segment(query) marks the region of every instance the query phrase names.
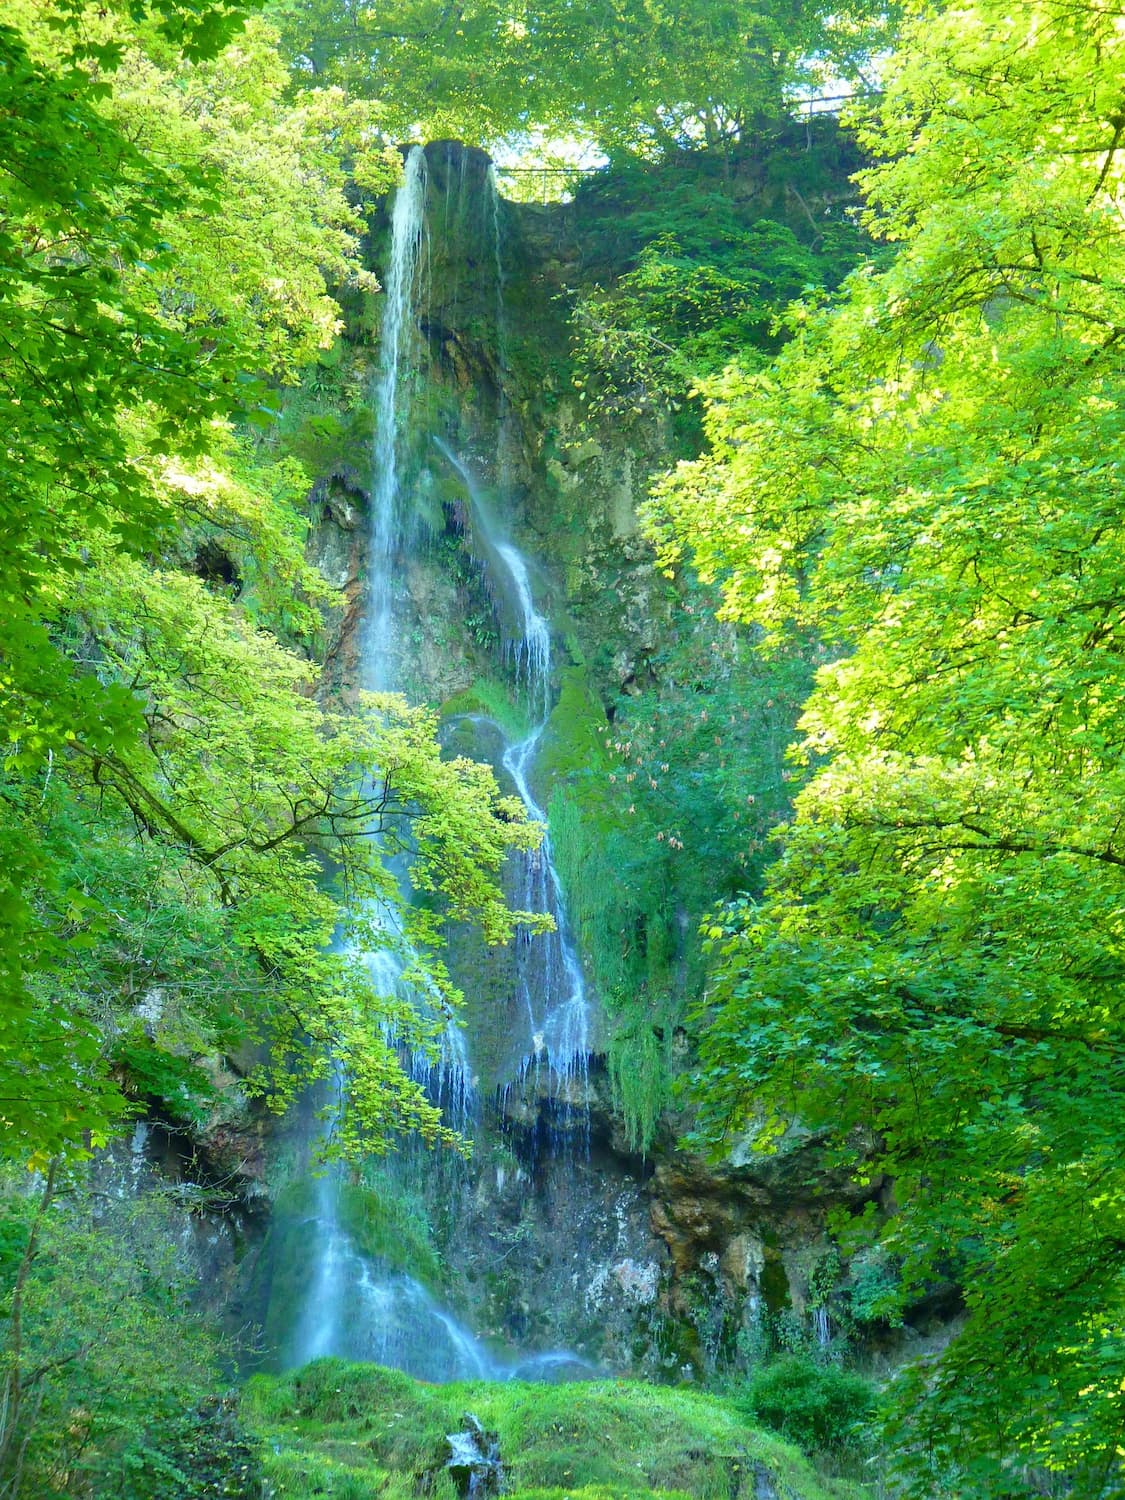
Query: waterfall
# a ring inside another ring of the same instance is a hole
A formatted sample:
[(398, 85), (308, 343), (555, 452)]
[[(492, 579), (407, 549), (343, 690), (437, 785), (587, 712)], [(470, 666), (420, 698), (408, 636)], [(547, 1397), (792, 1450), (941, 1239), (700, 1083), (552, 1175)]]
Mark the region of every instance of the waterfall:
[[(539, 849), (524, 856), (518, 902), (523, 909), (550, 912), (557, 929), (520, 945), (518, 960), (520, 996), (528, 1027), (521, 1082), (530, 1074), (546, 1085), (549, 1097), (563, 1104), (585, 1103), (590, 1019), (588, 997), (576, 945), (569, 925), (561, 883), (552, 856), (548, 833)], [(509, 613), (507, 649), (534, 725), (528, 735), (505, 749), (502, 759), (531, 818), (546, 825), (547, 814), (534, 797), (529, 780), (551, 707), (551, 632), (546, 618), (535, 608), (529, 566), (517, 547), (499, 531), (481, 488), (466, 464), (439, 439), (434, 442), (462, 481), (470, 501), (475, 540)]]
[[(338, 1352), (341, 1324), (347, 1299), (348, 1284), (344, 1272), (351, 1249), (350, 1242), (339, 1220), (340, 1173), (335, 1169), (322, 1172), (315, 1182), (314, 1200), (316, 1236), (307, 1287), (291, 1342), (291, 1364), (299, 1365), (322, 1355)], [(341, 1082), (337, 1073), (333, 1080), (333, 1119), (339, 1110)], [(332, 1125), (326, 1122), (326, 1134)]]
[[(556, 1379), (591, 1373), (586, 1362), (563, 1350), (500, 1361), (414, 1277), (362, 1251), (372, 1241), (355, 1227), (355, 1190), (335, 1167), (317, 1177), (301, 1202), (291, 1244), (303, 1280), (282, 1357), (291, 1366), (324, 1354), (389, 1364), (426, 1380), (535, 1378)], [(365, 619), (361, 636), (360, 684), (369, 691), (393, 692), (402, 680), (406, 595), (399, 584), (412, 542), (411, 465), (407, 460), (412, 384), (420, 348), (419, 289), (436, 254), (448, 257), (453, 234), (465, 235), (466, 155), (462, 153), (455, 178), (446, 153), (445, 234), (427, 251), (427, 160), (421, 148), (413, 148), (406, 157), (403, 181), (393, 201), (379, 363), (371, 393), (375, 419)], [(548, 841), (519, 864), (518, 907), (552, 914), (557, 929), (548, 935), (517, 938), (515, 957), (519, 1015), (511, 1076), (517, 1089), (529, 1082), (561, 1113), (581, 1109), (588, 1141), (587, 1069), (589, 1012), (583, 976)], [(505, 650), (532, 728), (521, 741), (506, 744), (501, 759), (532, 819), (547, 823), (531, 789), (534, 763), (552, 706), (552, 642), (549, 622), (536, 606), (532, 567), (489, 511), (485, 498), (465, 464), (435, 438), (468, 493), (474, 532), (494, 587), (505, 601)], [(436, 1057), (414, 1052), (403, 1063), (455, 1129), (466, 1133), (480, 1122), (465, 1034), (453, 1020), (445, 1028)], [(486, 197), (472, 202), (474, 243), (488, 251), (475, 264), (494, 266), (496, 347), (502, 373), (506, 355), (501, 209), (491, 173)], [(370, 912), (388, 944), (362, 956), (377, 992), (390, 996), (403, 989), (412, 956), (397, 909), (389, 903)], [(387, 1168), (413, 1190), (424, 1153), (408, 1142)], [(509, 412), (501, 390), (498, 416), (497, 471), (506, 490)], [(322, 1113), (322, 1143), (340, 1114), (344, 1079), (334, 1079), (334, 1093)], [(437, 1014), (440, 1001), (414, 991), (410, 997)], [(461, 267), (449, 268), (454, 302), (461, 286)], [(442, 158), (434, 156), (432, 196), (442, 170)], [(406, 895), (406, 867), (398, 871)]]
[(420, 147), (412, 147), (406, 159), (403, 182), (395, 195), (392, 217), (391, 257), (386, 279), (385, 304), (381, 332), (380, 366), (375, 391), (375, 427), (366, 622), (362, 653), (363, 686), (374, 691), (388, 691), (396, 681), (396, 625), (394, 601), (394, 560), (401, 541), (402, 523), (399, 489), (399, 437), (408, 417), (407, 387), (401, 376), (410, 341), (414, 338), (413, 295), (424, 234), (424, 212), (427, 174), (425, 154)]
[[(325, 1354), (393, 1364), (424, 1379), (452, 1379), (493, 1374), (496, 1366), (483, 1346), (440, 1307), (420, 1283), (404, 1273), (380, 1274), (374, 1264), (360, 1253), (340, 1216), (342, 1178), (338, 1167), (322, 1171), (315, 1183), (312, 1249), (307, 1285), (286, 1358), (294, 1366)], [(426, 166), (424, 152), (416, 146), (407, 156), (403, 182), (394, 199), (379, 371), (375, 391), (376, 431), (374, 445), (366, 625), (363, 633), (361, 667), (364, 688), (386, 692), (395, 686), (397, 648), (395, 574), (404, 531), (399, 478), (399, 443), (409, 410), (404, 394), (409, 344), (414, 335), (414, 291), (424, 233)], [(437, 1061), (416, 1053), (410, 1060), (411, 1074), (448, 1108), (450, 1123), (463, 1130), (471, 1116), (470, 1072), (463, 1033), (452, 1019), (446, 1027)], [(389, 934), (389, 947), (363, 955), (376, 991), (390, 996), (403, 985), (402, 933), (395, 910), (388, 904), (375, 908), (375, 925)], [(343, 1079), (335, 1077), (331, 1106), (325, 1113), (322, 1141), (329, 1135), (342, 1105)]]
[(410, 1054), (410, 1071), (412, 1079), (419, 1084), (442, 1110), (445, 1121), (451, 1128), (464, 1135), (471, 1134), (476, 1103), (470, 1062), (464, 1030), (454, 1018), (443, 1029), (437, 1058), (417, 1049)]
[[(397, 686), (397, 616), (395, 586), (405, 529), (399, 470), (399, 447), (410, 413), (409, 355), (416, 332), (416, 286), (425, 233), (427, 167), (424, 149), (414, 145), (406, 156), (403, 181), (395, 195), (391, 219), (391, 252), (386, 277), (386, 298), (381, 328), (380, 361), (374, 403), (376, 422), (373, 449), (366, 622), (361, 655), (363, 686), (374, 691), (390, 691)], [(411, 1074), (441, 1103), (448, 1104), (453, 1127), (464, 1130), (471, 1116), (470, 1072), (463, 1032), (454, 1018), (445, 1027), (437, 1061), (417, 1052), (410, 1060)], [(366, 962), (379, 991), (392, 995), (399, 988), (403, 964), (393, 952), (383, 951), (368, 956)], [(395, 912), (389, 906), (377, 913), (380, 924), (391, 929), (395, 924)], [(405, 873), (402, 869), (399, 880), (405, 891)]]

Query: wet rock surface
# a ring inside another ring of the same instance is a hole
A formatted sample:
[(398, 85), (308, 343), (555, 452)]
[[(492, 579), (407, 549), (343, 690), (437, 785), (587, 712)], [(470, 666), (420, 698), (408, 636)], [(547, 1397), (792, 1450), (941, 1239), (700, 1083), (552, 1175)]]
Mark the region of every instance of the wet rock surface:
[[(788, 1318), (814, 1339), (824, 1327), (824, 1303), (810, 1289), (826, 1247), (823, 1222), (830, 1206), (856, 1201), (847, 1179), (826, 1171), (815, 1143), (795, 1136), (774, 1159), (740, 1149), (719, 1167), (676, 1147), (681, 1121), (666, 1121), (645, 1158), (632, 1151), (605, 1072), (598, 1018), (591, 1020), (588, 1058), (560, 1086), (529, 1061), (518, 944), (491, 948), (458, 928), (449, 934), (452, 978), (465, 991), (474, 1150), (470, 1163), (410, 1149), (393, 1169), (395, 1186), (428, 1222), (440, 1260), (441, 1300), (496, 1353), (498, 1370), (571, 1377), (617, 1371), (677, 1382), (746, 1362), (763, 1317)], [(667, 460), (669, 435), (659, 423), (638, 424), (628, 435), (599, 427), (579, 409), (567, 370), (569, 332), (560, 293), (586, 275), (576, 205), (494, 205), (487, 195), (488, 162), (484, 155), (444, 141), (427, 150), (433, 221), (425, 305), (419, 311), (418, 420), (403, 442), (402, 467), (419, 515), (419, 535), (392, 581), (398, 615), (397, 685), (417, 703), (456, 704), (443, 729), (448, 752), (489, 760), (507, 792), (516, 789), (503, 761), (512, 737), (530, 727), (497, 724), (495, 699), (520, 697), (511, 613), (485, 568), (464, 489), (434, 444), (439, 436), (502, 498), (505, 532), (533, 563), (532, 592), (553, 626), (552, 693), (572, 676), (592, 733), (607, 728), (602, 705), (652, 686), (672, 604), (635, 519), (652, 471)], [(336, 463), (312, 490), (310, 556), (339, 597), (324, 613), (328, 647), (322, 690), (349, 701), (359, 677), (372, 479), (353, 464)], [(192, 1236), (220, 1236), (198, 1256), (201, 1274), (235, 1312), (271, 1331), (268, 1288), (285, 1284), (279, 1239), (240, 1261), (241, 1205), (220, 1228), (196, 1214)], [(561, 713), (548, 722), (530, 789), (546, 810), (554, 782), (577, 770)], [(266, 1169), (234, 1128), (224, 1150), (246, 1182), (261, 1183)], [(381, 269), (388, 224), (385, 207), (371, 225), (371, 260)], [(264, 1149), (275, 1160), (300, 1154), (281, 1126)], [(497, 235), (501, 235), (507, 326), (496, 293)], [(289, 1227), (295, 1261), (314, 1214)]]
[[(398, 683), (413, 700), (454, 705), (443, 732), (448, 753), (487, 759), (507, 792), (516, 790), (504, 761), (509, 744), (528, 729), (496, 722), (496, 699), (519, 700), (519, 623), (464, 472), (528, 562), (535, 604), (552, 622), (551, 688), (557, 703), (568, 680), (575, 689), (548, 722), (528, 782), (545, 810), (555, 781), (575, 771), (568, 714), (576, 706), (597, 728), (601, 702), (650, 687), (672, 604), (635, 519), (652, 471), (668, 461), (670, 434), (659, 420), (604, 431), (578, 404), (566, 368), (569, 333), (562, 291), (601, 271), (586, 264), (579, 207), (516, 205), (490, 197), (488, 157), (450, 141), (427, 147), (429, 233), (409, 429), (402, 436), (400, 472), (430, 540), (411, 547), (397, 578)], [(679, 1380), (731, 1364), (764, 1312), (809, 1318), (808, 1278), (823, 1243), (824, 1210), (848, 1188), (819, 1174), (814, 1148), (798, 1141), (777, 1163), (750, 1157), (716, 1168), (678, 1149), (670, 1122), (644, 1160), (630, 1149), (604, 1069), (596, 1005), (586, 1064), (559, 1081), (528, 1055), (523, 942), (489, 949), (470, 931), (450, 931), (450, 972), (467, 997), (464, 1015), (474, 1100), (472, 1161), (466, 1166), (409, 1153), (394, 1171), (398, 1187), (425, 1204), (443, 1266), (442, 1298), (503, 1360), (570, 1350), (575, 1366)], [(369, 485), (342, 469), (319, 484), (319, 558), (347, 600), (332, 658), (333, 681), (356, 680), (361, 612), (354, 578), (364, 575)], [(377, 269), (386, 265), (389, 206), (372, 226), (371, 255)], [(521, 905), (520, 875), (513, 868), (508, 896)]]

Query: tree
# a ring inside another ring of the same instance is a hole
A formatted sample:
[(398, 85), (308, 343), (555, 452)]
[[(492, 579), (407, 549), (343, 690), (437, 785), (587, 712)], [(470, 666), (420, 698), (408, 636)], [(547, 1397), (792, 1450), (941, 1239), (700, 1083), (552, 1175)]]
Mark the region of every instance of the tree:
[[(248, 1496), (254, 1489), (254, 1447), (216, 1403), (189, 1417), (219, 1381), (222, 1347), (193, 1300), (198, 1294), (188, 1267), (173, 1190), (138, 1203), (86, 1192), (53, 1161), (39, 1193), (32, 1196), (9, 1177), (0, 1188), (0, 1489), (5, 1500), (43, 1500), (79, 1494), (112, 1494), (130, 1500), (223, 1493)], [(209, 1466), (213, 1489), (194, 1481)]]
[(568, 0), (545, 0), (514, 6), (483, 0), (452, 6), (437, 0), (414, 0), (391, 14), (379, 7), (334, 0), (274, 0), (271, 9), (298, 77), (343, 81), (351, 91), (381, 100), (386, 129), (409, 134), (420, 122), (427, 135), (465, 134), (474, 141), (493, 142), (505, 137), (576, 133), (607, 149), (656, 155), (691, 144), (725, 150), (783, 112), (788, 91), (806, 86), (827, 70), (854, 75), (885, 39), (891, 8), (861, 0), (831, 6), (788, 0), (754, 8), (713, 0), (605, 0), (577, 7)]
[[(478, 921), (491, 942), (509, 937), (514, 919), (501, 898), (497, 879), (506, 852), (535, 842), (517, 802), (500, 798), (490, 770), (468, 762), (440, 760), (432, 717), (389, 697), (371, 698), (359, 713), (328, 713), (303, 691), (314, 669), (243, 623), (196, 578), (106, 556), (83, 580), (69, 624), (106, 679), (124, 681), (142, 708), (144, 735), (110, 748), (72, 740), (61, 791), (38, 786), (23, 807), (57, 873), (53, 888), (40, 888), (47, 945), (34, 966), (37, 1009), (65, 1031), (84, 1026), (101, 1043), (90, 1057), (21, 1057), (23, 1098), (32, 1109), (44, 1100), (91, 1098), (124, 1044), (147, 1036), (173, 1056), (234, 1048), (254, 1036), (272, 1043), (272, 1066), (254, 1082), (280, 1107), (306, 1077), (342, 1064), (352, 1083), (342, 1139), (379, 1150), (399, 1124), (445, 1140), (435, 1111), (399, 1067), (396, 1042), (427, 1046), (443, 1013), (419, 1017), (403, 997), (380, 992), (357, 953), (334, 951), (333, 940), (346, 920), (359, 952), (392, 946), (446, 1010), (458, 1002), (435, 959), (442, 914)], [(410, 843), (414, 885), (438, 896), (438, 910), (408, 907), (390, 924), (401, 897), (387, 860)], [(337, 866), (336, 890), (325, 889), (316, 847)], [(155, 946), (145, 942), (155, 921), (165, 929)], [(85, 822), (88, 830), (70, 854), (72, 833)], [(29, 1129), (44, 1129), (36, 1108)]]
[(793, 340), (764, 374), (729, 371), (709, 385), (711, 451), (664, 482), (650, 519), (669, 567), (688, 549), (704, 577), (722, 582), (725, 617), (756, 623), (769, 645), (814, 627), (833, 651), (807, 706), (799, 755), (810, 771), (761, 906), (731, 908), (711, 929), (718, 952), (701, 1086), (707, 1132), (753, 1129), (763, 1147), (796, 1115), (823, 1131), (865, 1180), (894, 1182), (893, 1207), (840, 1229), (856, 1239), (875, 1234), (905, 1262), (907, 1293), (952, 1274), (963, 1288), (968, 1321), (943, 1355), (906, 1372), (897, 1391), (895, 1445), (906, 1468), (956, 1492), (1033, 1494), (1035, 1468), (1064, 1473), (1074, 1495), (1101, 1495), (1121, 1484), (1125, 1190), (1122, 1168), (1122, 918), (1125, 871), (1121, 441), (1125, 260), (1120, 72), (1125, 39), (1110, 13), (1049, 0), (1018, 9), (980, 0), (944, 15), (916, 6), (864, 137), (883, 161), (863, 175), (870, 230), (898, 248), (890, 267), (856, 272), (839, 303), (796, 309)]
[[(778, 317), (796, 297), (824, 287), (835, 289), (869, 244), (856, 225), (833, 201), (847, 185), (840, 132), (834, 120), (822, 121), (817, 132), (794, 129), (790, 141), (774, 140), (767, 172), (775, 200), (765, 205), (757, 194), (747, 200), (717, 163), (687, 174), (677, 162), (658, 167), (630, 160), (582, 185), (578, 198), (588, 256), (597, 263), (603, 244), (608, 262), (599, 285), (588, 285), (576, 296), (573, 316), (576, 383), (590, 419), (632, 424), (688, 409), (676, 422), (678, 438), (688, 437), (698, 452), (698, 387), (736, 357), (745, 369), (759, 352), (763, 365), (783, 342)], [(783, 218), (789, 212), (798, 220), (800, 235)], [(817, 205), (815, 218), (805, 194)]]
[[(338, 316), (324, 277), (363, 279), (355, 257), (360, 218), (344, 198), (345, 164), (368, 190), (391, 181), (388, 159), (370, 144), (370, 111), (326, 90), (290, 102), (271, 31), (219, 7), (67, 7), (55, 12), (18, 0), (0, 34), (0, 174), (7, 202), (0, 228), (0, 423), (0, 603), (4, 616), (0, 951), (0, 1108), (6, 1152), (32, 1158), (99, 1142), (126, 1105), (119, 1086), (136, 1066), (192, 1108), (192, 1060), (264, 1036), (276, 1046), (273, 1071), (252, 1081), (280, 1106), (301, 1077), (344, 1060), (354, 1083), (342, 1138), (379, 1147), (398, 1124), (446, 1138), (421, 1091), (405, 1077), (386, 1027), (423, 1046), (442, 1017), (414, 1015), (402, 997), (381, 994), (362, 963), (330, 948), (345, 920), (372, 946), (399, 945), (440, 1012), (457, 1003), (434, 953), (440, 911), (480, 921), (491, 940), (512, 928), (496, 882), (505, 850), (534, 841), (518, 805), (501, 799), (488, 770), (439, 760), (432, 721), (396, 700), (372, 700), (352, 717), (324, 712), (310, 694), (315, 670), (264, 627), (299, 635), (328, 591), (302, 557), (308, 521), (294, 508), (309, 480), (291, 458), (260, 462), (233, 424), (271, 421), (270, 394), (335, 338)], [(181, 570), (191, 533), (222, 545), (251, 585), (243, 598)], [(414, 880), (431, 895), (431, 912), (405, 907), (383, 855), (411, 841)]]

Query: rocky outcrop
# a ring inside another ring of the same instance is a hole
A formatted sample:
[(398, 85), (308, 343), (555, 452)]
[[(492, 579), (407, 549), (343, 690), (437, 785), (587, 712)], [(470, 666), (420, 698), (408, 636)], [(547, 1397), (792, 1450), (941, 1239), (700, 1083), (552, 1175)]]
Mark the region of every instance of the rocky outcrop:
[(246, 1334), (244, 1299), (247, 1270), (253, 1263), (267, 1233), (271, 1203), (265, 1180), (267, 1154), (271, 1146), (263, 1121), (244, 1112), (239, 1119), (227, 1115), (196, 1126), (172, 1123), (156, 1112), (136, 1121), (131, 1131), (95, 1154), (89, 1167), (94, 1217), (104, 1221), (139, 1211), (153, 1214), (162, 1222), (162, 1234), (173, 1244), (181, 1271), (197, 1283), (201, 1307), (220, 1317), (231, 1334)]
[[(409, 698), (444, 710), (447, 750), (490, 760), (502, 779), (505, 736), (521, 713), (502, 615), (474, 545), (462, 490), (433, 440), (441, 437), (482, 480), (488, 502), (503, 503), (505, 528), (536, 563), (535, 600), (555, 625), (559, 709), (546, 726), (534, 793), (547, 808), (553, 784), (583, 773), (583, 746), (607, 731), (618, 695), (637, 696), (656, 683), (676, 597), (654, 566), (636, 523), (650, 474), (669, 461), (671, 433), (657, 417), (622, 428), (582, 409), (571, 382), (564, 290), (616, 272), (585, 245), (582, 204), (514, 205), (493, 199), (485, 153), (443, 141), (427, 149), (432, 210), (413, 417), (403, 425), (401, 468), (418, 534), (395, 581), (399, 685)], [(814, 1341), (833, 1336), (831, 1249), (824, 1230), (828, 1207), (856, 1200), (847, 1178), (826, 1170), (816, 1141), (795, 1134), (774, 1158), (740, 1148), (719, 1166), (676, 1147), (677, 1125), (667, 1120), (646, 1158), (632, 1150), (613, 1097), (595, 1028), (587, 1069), (558, 1091), (528, 1068), (512, 952), (455, 929), (449, 946), (452, 976), (463, 989), (476, 1106), (471, 1164), (404, 1151), (387, 1180), (430, 1224), (442, 1299), (500, 1353), (570, 1350), (576, 1365), (678, 1380), (749, 1362), (769, 1325)], [(356, 691), (371, 480), (362, 465), (363, 444), (350, 440), (323, 459), (310, 499), (310, 557), (336, 594), (323, 616), (328, 648), (321, 690), (348, 701)], [(238, 1122), (214, 1127), (205, 1151), (240, 1183), (222, 1231), (195, 1215), (219, 1239), (199, 1266), (233, 1311), (270, 1328), (268, 1248), (256, 1278), (245, 1247), (254, 1239), (266, 1158), (302, 1155), (281, 1127), (266, 1144)], [(347, 389), (354, 406), (377, 370), (378, 309), (364, 304), (349, 308)], [(381, 265), (388, 224), (385, 207), (373, 217), (367, 242), (373, 267)], [(776, 192), (773, 180), (746, 161), (744, 197)], [(794, 199), (784, 209), (797, 216), (832, 205)], [(561, 721), (576, 705), (584, 739)], [(477, 1484), (472, 1460), (457, 1483)]]
[[(431, 221), (413, 418), (403, 428), (401, 474), (431, 542), (411, 548), (399, 581), (399, 681), (410, 698), (450, 707), (445, 732), (449, 750), (490, 760), (503, 780), (503, 734), (492, 716), (514, 677), (504, 655), (505, 624), (477, 555), (461, 488), (432, 440), (439, 435), (482, 480), (489, 502), (503, 505), (506, 529), (538, 563), (536, 598), (552, 615), (570, 695), (598, 732), (601, 704), (651, 687), (674, 601), (636, 527), (650, 473), (669, 461), (671, 434), (656, 417), (623, 429), (581, 409), (571, 382), (564, 290), (615, 270), (590, 258), (581, 204), (514, 205), (492, 197), (487, 156), (451, 141), (427, 148)], [(597, 1366), (675, 1380), (747, 1360), (765, 1319), (790, 1319), (814, 1339), (824, 1332), (823, 1298), (809, 1287), (826, 1250), (825, 1210), (853, 1192), (845, 1180), (824, 1172), (814, 1141), (794, 1138), (776, 1159), (737, 1154), (719, 1167), (677, 1149), (670, 1123), (646, 1160), (629, 1148), (595, 1041), (587, 1072), (558, 1094), (527, 1065), (512, 950), (489, 950), (470, 932), (451, 933), (451, 972), (466, 994), (465, 1016), (477, 1098), (473, 1161), (466, 1169), (422, 1158), (398, 1173), (426, 1204), (446, 1273), (442, 1294), (475, 1332), (510, 1350), (566, 1349)], [(355, 468), (338, 463), (313, 490), (315, 561), (342, 597), (326, 677), (337, 688), (355, 682), (368, 484)], [(557, 714), (545, 733), (534, 789), (546, 807), (553, 778), (582, 773)], [(370, 252), (377, 267), (387, 230), (383, 211), (371, 226)], [(773, 191), (747, 162), (745, 195)]]

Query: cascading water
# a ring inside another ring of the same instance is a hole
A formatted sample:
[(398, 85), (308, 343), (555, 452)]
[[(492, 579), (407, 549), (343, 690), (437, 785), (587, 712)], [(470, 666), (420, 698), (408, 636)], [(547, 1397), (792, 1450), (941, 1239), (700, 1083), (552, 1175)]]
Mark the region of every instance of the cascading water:
[[(561, 886), (547, 833), (539, 849), (524, 857), (518, 903), (525, 910), (548, 911), (555, 920), (555, 931), (520, 947), (518, 967), (520, 998), (528, 1023), (527, 1045), (517, 1083), (524, 1085), (530, 1073), (552, 1101), (571, 1107), (578, 1102), (588, 1132), (589, 1007), (581, 964), (569, 925)], [(439, 439), (436, 444), (460, 478), (469, 496), (477, 542), (487, 557), (496, 586), (508, 597), (514, 618), (507, 647), (534, 726), (522, 740), (507, 747), (502, 759), (531, 818), (547, 827), (547, 815), (532, 793), (530, 779), (551, 708), (551, 631), (547, 619), (536, 609), (527, 560), (497, 525), (469, 468)], [(501, 494), (510, 487), (512, 437), (505, 379), (508, 353), (501, 209), (495, 165), (489, 164), (486, 175), (486, 201), (495, 274), (497, 356), (500, 364), (496, 465)]]
[[(518, 904), (525, 910), (548, 911), (555, 920), (555, 931), (520, 945), (518, 968), (520, 997), (528, 1028), (519, 1084), (533, 1073), (536, 1083), (545, 1086), (549, 1098), (566, 1106), (577, 1104), (585, 1111), (590, 1014), (584, 977), (567, 916), (562, 887), (552, 856), (548, 834), (538, 849), (524, 857)], [(512, 618), (508, 646), (518, 684), (527, 703), (534, 726), (524, 738), (506, 748), (502, 759), (531, 818), (546, 825), (548, 816), (531, 791), (530, 778), (551, 708), (551, 632), (547, 620), (535, 607), (528, 564), (514, 544), (501, 533), (489, 511), (485, 495), (466, 464), (440, 440), (434, 441), (460, 479), (469, 497), (475, 540), (495, 585), (507, 603)]]
[[(403, 181), (394, 198), (391, 225), (391, 253), (386, 282), (386, 300), (381, 332), (380, 368), (375, 394), (375, 430), (366, 618), (360, 666), (363, 687), (371, 691), (389, 691), (397, 686), (398, 611), (395, 598), (396, 580), (408, 525), (400, 491), (399, 462), (400, 435), (408, 424), (410, 403), (410, 345), (415, 336), (415, 292), (424, 240), (427, 168), (424, 150), (413, 146), (406, 157)], [(436, 1060), (419, 1051), (410, 1058), (411, 1074), (446, 1105), (455, 1129), (465, 1129), (471, 1113), (470, 1071), (463, 1032), (452, 1019), (446, 1025)], [(394, 949), (377, 951), (365, 958), (377, 989), (391, 995), (400, 987), (403, 963)], [(390, 907), (377, 913), (380, 923), (390, 927), (396, 914)], [(405, 893), (405, 870), (398, 872)]]
[(403, 392), (408, 388), (401, 377), (413, 332), (413, 296), (425, 226), (426, 160), (422, 148), (413, 147), (406, 158), (403, 182), (396, 194), (392, 214), (392, 238), (381, 339), (380, 369), (376, 389), (371, 522), (367, 590), (367, 616), (361, 660), (362, 685), (373, 692), (392, 689), (397, 676), (395, 652), (397, 634), (393, 562), (402, 538), (398, 464), (399, 435), (407, 415)]
[[(361, 687), (373, 692), (394, 691), (401, 683), (415, 634), (403, 624), (412, 605), (403, 581), (419, 560), (413, 498), (434, 480), (419, 469), (409, 406), (422, 354), (455, 379), (456, 344), (445, 339), (427, 297), (430, 274), (441, 277), (445, 314), (475, 293), (465, 279), (465, 267), (493, 264), (496, 292), (488, 313), (503, 376), (506, 352), (501, 211), (493, 174), (483, 173), (485, 192), (466, 190), (466, 156), (431, 153), (430, 172), (446, 182), (432, 242), (427, 233), (428, 170), (425, 154), (416, 147), (407, 157), (403, 182), (393, 202), (379, 368), (372, 394), (376, 423), (365, 623), (361, 638)], [(352, 1229), (357, 1190), (332, 1169), (315, 1179), (297, 1247), (303, 1283), (281, 1347), (284, 1364), (296, 1365), (323, 1354), (392, 1364), (422, 1378), (566, 1378), (590, 1372), (590, 1367), (572, 1354), (557, 1351), (501, 1360), (451, 1315), (417, 1279), (363, 1250)], [(553, 915), (557, 929), (549, 935), (518, 937), (511, 960), (515, 1049), (504, 1072), (507, 1089), (526, 1096), (547, 1120), (568, 1118), (568, 1141), (582, 1122), (589, 1141), (588, 1087), (589, 1009), (583, 976), (547, 841), (520, 864), (514, 905)], [(532, 728), (498, 755), (532, 819), (547, 823), (532, 790), (535, 758), (551, 711), (551, 630), (535, 603), (530, 564), (489, 513), (486, 499), (467, 467), (451, 450), (442, 449), (470, 499), (474, 550), (506, 607), (504, 636), (518, 690)], [(450, 1022), (435, 1057), (418, 1052), (403, 1060), (451, 1125), (464, 1133), (489, 1128), (475, 1094), (465, 1033)], [(387, 1166), (388, 1182), (453, 1212), (452, 1199), (469, 1206), (468, 1177), (409, 1148)], [(393, 907), (371, 913), (389, 943), (363, 957), (378, 992), (399, 993), (412, 955)], [(502, 378), (497, 393), (495, 473), (507, 494), (514, 440)], [(338, 1113), (343, 1080), (337, 1079), (320, 1143)], [(492, 1129), (505, 1130), (503, 1109)]]
[[(335, 1169), (320, 1172), (315, 1185), (315, 1231), (305, 1293), (286, 1358), (294, 1366), (325, 1354), (392, 1364), (428, 1380), (495, 1374), (495, 1364), (482, 1345), (443, 1311), (420, 1283), (403, 1273), (384, 1275), (357, 1248), (341, 1217), (342, 1175)], [(394, 200), (379, 374), (375, 391), (376, 434), (374, 448), (367, 610), (361, 657), (362, 686), (371, 691), (388, 691), (395, 685), (397, 637), (395, 574), (404, 531), (399, 479), (399, 436), (406, 414), (402, 395), (409, 343), (414, 334), (413, 297), (424, 233), (426, 162), (421, 148), (412, 148), (406, 160), (403, 182)], [(463, 1130), (472, 1112), (470, 1075), (463, 1034), (452, 1021), (446, 1027), (437, 1060), (420, 1054), (411, 1059), (412, 1072), (446, 1107), (450, 1123)], [(363, 956), (377, 992), (393, 994), (403, 986), (403, 940), (390, 905), (374, 911), (375, 925), (388, 933), (388, 945)], [(343, 1080), (335, 1078), (333, 1103), (325, 1118), (326, 1135), (338, 1114)]]

